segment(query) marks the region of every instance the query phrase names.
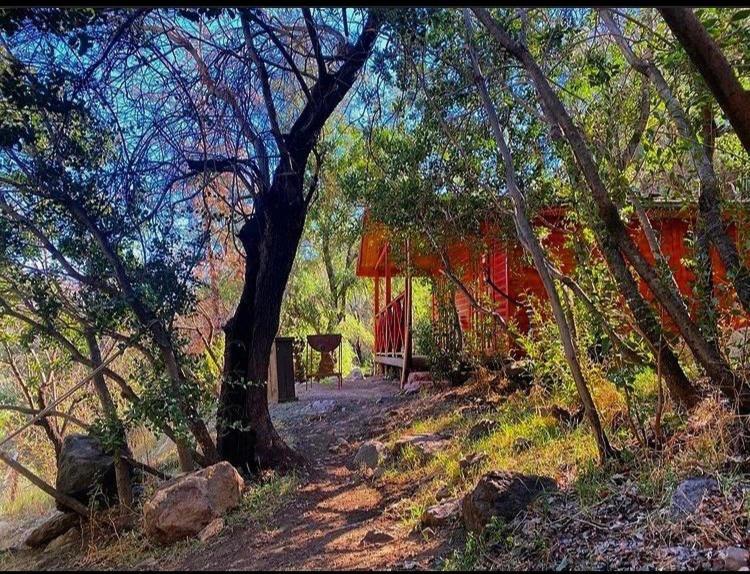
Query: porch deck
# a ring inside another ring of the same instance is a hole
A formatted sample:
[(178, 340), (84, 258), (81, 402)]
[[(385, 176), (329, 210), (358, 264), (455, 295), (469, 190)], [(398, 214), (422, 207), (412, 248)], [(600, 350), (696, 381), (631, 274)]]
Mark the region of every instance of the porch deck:
[[(403, 367), (403, 352), (399, 352), (397, 353), (375, 353), (373, 360), (377, 364), (401, 368)], [(428, 358), (423, 355), (412, 355), (410, 363), (410, 367), (415, 370), (426, 370), (428, 367)]]

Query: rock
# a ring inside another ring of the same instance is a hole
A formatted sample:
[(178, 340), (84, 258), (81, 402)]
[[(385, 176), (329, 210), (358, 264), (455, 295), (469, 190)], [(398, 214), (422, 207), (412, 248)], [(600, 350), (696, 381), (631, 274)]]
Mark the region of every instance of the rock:
[(509, 521), (528, 506), (542, 492), (558, 489), (556, 483), (552, 478), (502, 471), (493, 471), (481, 477), (473, 491), (464, 497), (462, 505), (463, 520), (468, 530), (475, 532), (482, 532), (489, 521), (496, 516)]
[(719, 559), (723, 562), (722, 569), (732, 571), (737, 571), (748, 566), (748, 562), (750, 561), (750, 553), (745, 549), (737, 547), (728, 547), (719, 552)]
[[(57, 467), (56, 489), (62, 493), (74, 498), (87, 506), (91, 503), (92, 496), (101, 493), (102, 497), (97, 496), (97, 501), (112, 502), (117, 500), (117, 492), (113, 457), (105, 453), (99, 441), (94, 437), (81, 434), (71, 434), (66, 436), (63, 441)], [(58, 503), (57, 507), (60, 511), (66, 509)]]
[(240, 505), (244, 483), (242, 477), (228, 462), (221, 462), (208, 468), (181, 476), (162, 485), (144, 505), (144, 523), (147, 536), (152, 540), (160, 544), (170, 544), (182, 539), (198, 535), (208, 524)]
[(671, 499), (670, 510), (673, 516), (676, 517), (687, 514), (691, 514), (696, 511), (706, 496), (719, 493), (720, 491), (718, 482), (713, 477), (693, 477), (685, 480), (678, 485), (673, 494)]
[(519, 437), (512, 443), (512, 450), (515, 454), (519, 454), (528, 450), (533, 446), (533, 443), (528, 439), (524, 437)]
[(81, 531), (76, 527), (72, 527), (62, 535), (52, 540), (45, 548), (45, 552), (58, 552), (67, 549), (73, 545), (81, 543)]
[(366, 534), (361, 541), (360, 545), (384, 544), (394, 540), (393, 536), (385, 532), (376, 530), (369, 530)]
[(225, 523), (224, 518), (217, 518), (213, 520), (200, 531), (198, 535), (198, 539), (202, 542), (205, 542), (211, 538), (216, 536), (224, 529)]
[(452, 522), (458, 516), (461, 502), (457, 499), (450, 499), (429, 507), (423, 513), (420, 520), (422, 525), (426, 527), (440, 527)]
[(335, 409), (336, 405), (335, 400), (331, 399), (326, 399), (322, 400), (318, 400), (314, 401), (305, 408), (310, 413), (314, 415), (320, 415), (327, 414), (331, 412)]
[(442, 435), (436, 434), (419, 434), (402, 437), (394, 444), (393, 453), (393, 457), (397, 459), (403, 455), (404, 451), (410, 448), (414, 449), (422, 462), (428, 461), (447, 446), (449, 441)]
[(354, 367), (349, 374), (347, 378), (350, 380), (355, 381), (362, 381), (365, 379), (364, 375), (362, 371), (359, 367)]
[(375, 440), (371, 440), (362, 444), (358, 450), (353, 460), (353, 466), (358, 469), (363, 467), (371, 469), (376, 469), (382, 460), (385, 447), (381, 442)]
[(435, 497), (437, 501), (441, 501), (446, 499), (450, 497), (451, 496), (451, 492), (450, 488), (446, 485), (444, 485), (436, 492)]
[(480, 466), (484, 461), (488, 459), (488, 455), (483, 452), (469, 454), (463, 457), (459, 461), (459, 467), (462, 473), (466, 473)]
[(417, 394), (421, 389), (432, 385), (433, 383), (431, 374), (428, 372), (410, 372), (403, 390), (404, 394)]
[(72, 513), (59, 513), (31, 531), (25, 541), (26, 545), (33, 548), (38, 548), (48, 544), (55, 539), (68, 532), (71, 528), (79, 526), (80, 522), (80, 518), (78, 514)]
[(489, 419), (481, 419), (471, 428), (467, 436), (468, 440), (475, 441), (491, 434), (499, 428), (500, 424), (498, 421)]

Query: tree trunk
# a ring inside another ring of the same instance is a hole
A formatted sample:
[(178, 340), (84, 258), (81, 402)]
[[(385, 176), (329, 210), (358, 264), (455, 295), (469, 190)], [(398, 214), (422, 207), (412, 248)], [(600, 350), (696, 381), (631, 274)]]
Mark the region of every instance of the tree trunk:
[(225, 360), (217, 419), (217, 446), (221, 457), (246, 472), (253, 473), (262, 468), (284, 467), (301, 459), (283, 441), (273, 426), (268, 409), (266, 385), (271, 347), (279, 327), (282, 300), (303, 230), (308, 206), (303, 190), (304, 179), (308, 158), (326, 121), (350, 89), (371, 51), (380, 29), (381, 21), (377, 11), (371, 10), (355, 45), (351, 46), (346, 60), (334, 74), (320, 70), (321, 75), (309, 91), (309, 100), (281, 142), (277, 133), (277, 145), (282, 146), (281, 157), (269, 185), (260, 192), (254, 201), (253, 214), (240, 230), (239, 237), (245, 251), (245, 269), (243, 290), (235, 313), (225, 326), (226, 341)]
[[(243, 227), (239, 235), (246, 253), (244, 287), (236, 312), (225, 327), (226, 339), (224, 378), (221, 391), (219, 416), (217, 422), (218, 449), (224, 459), (249, 473), (255, 473), (261, 468), (284, 466), (297, 458), (277, 433), (271, 421), (267, 400), (267, 377), (271, 347), (279, 326), (281, 306), (284, 292), (304, 226), (306, 212), (304, 204), (282, 210), (279, 205), (256, 205), (254, 215)], [(277, 179), (277, 186), (294, 184), (289, 177)], [(283, 192), (272, 188), (271, 193), (277, 196)]]
[[(132, 480), (130, 467), (123, 459), (121, 455), (130, 456), (125, 433), (117, 413), (117, 409), (107, 386), (103, 372), (99, 371), (92, 378), (94, 388), (105, 415), (111, 424), (119, 429), (118, 440), (122, 446), (113, 453), (115, 469), (116, 484), (119, 504), (128, 509), (132, 507), (133, 501)], [(97, 369), (102, 363), (101, 351), (95, 336), (91, 331), (86, 331), (86, 339), (93, 366)]]
[(750, 153), (750, 93), (743, 88), (721, 49), (709, 34), (690, 8), (677, 7), (659, 8), (662, 16), (702, 76), (717, 100), (747, 152)]
[(572, 374), (581, 401), (597, 442), (600, 460), (603, 462), (616, 455), (605, 434), (594, 402), (582, 372), (570, 325), (568, 321), (558, 292), (549, 270), (546, 258), (526, 214), (525, 197), (518, 186), (511, 153), (505, 141), (495, 108), (490, 98), (471, 40), (473, 34), (469, 10), (464, 8), (464, 17), (468, 36), (467, 45), (474, 72), (474, 79), (489, 119), (491, 128), (502, 158), (505, 168), (506, 185), (514, 207), (514, 219), (520, 241), (526, 250), (530, 253), (548, 296), (563, 346), (565, 356)]
[(526, 48), (511, 38), (495, 21), (485, 9), (478, 8), (474, 11), (496, 40), (520, 62), (530, 75), (545, 108), (555, 123), (561, 127), (591, 192), (606, 233), (613, 240), (616, 247), (644, 280), (660, 304), (669, 315), (698, 362), (741, 412), (750, 412), (750, 393), (743, 380), (736, 377), (726, 361), (704, 337), (689, 315), (684, 300), (676, 296), (671, 289), (665, 286), (632, 239), (606, 189), (593, 158), (581, 134), (550, 85), (544, 74)]
[(736, 245), (729, 235), (722, 217), (719, 187), (712, 160), (706, 150), (706, 146), (700, 144), (685, 112), (669, 87), (660, 70), (650, 61), (643, 60), (636, 56), (627, 40), (622, 34), (608, 10), (602, 8), (601, 15), (625, 57), (632, 67), (652, 82), (670, 114), (681, 136), (687, 144), (700, 181), (699, 210), (707, 236), (714, 244), (733, 284), (740, 302), (746, 312), (750, 314), (750, 271), (741, 259)]

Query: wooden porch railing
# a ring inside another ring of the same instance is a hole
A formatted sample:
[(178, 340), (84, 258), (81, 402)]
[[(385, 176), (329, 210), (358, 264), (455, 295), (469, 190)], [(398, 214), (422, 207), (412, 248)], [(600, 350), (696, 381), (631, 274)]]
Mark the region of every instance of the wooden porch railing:
[(391, 302), (379, 311), (375, 317), (375, 354), (402, 355), (404, 351), (404, 336), (405, 314), (406, 310), (405, 305), (405, 294), (403, 292), (391, 300)]

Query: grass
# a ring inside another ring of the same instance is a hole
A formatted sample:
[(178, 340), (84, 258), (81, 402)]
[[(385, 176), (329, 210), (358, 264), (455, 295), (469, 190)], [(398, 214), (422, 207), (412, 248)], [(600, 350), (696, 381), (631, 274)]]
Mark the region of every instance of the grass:
[[(417, 482), (422, 486), (405, 502), (399, 513), (406, 526), (417, 527), (424, 509), (435, 503), (437, 491), (446, 487), (454, 497), (463, 496), (474, 486), (478, 477), (490, 470), (499, 469), (553, 477), (561, 488), (574, 493), (583, 508), (596, 504), (611, 494), (617, 487), (610, 479), (613, 474), (625, 472), (634, 480), (641, 495), (659, 504), (665, 503), (680, 480), (691, 475), (718, 471), (736, 439), (732, 419), (720, 407), (718, 401), (708, 400), (691, 415), (690, 419), (671, 410), (664, 412), (662, 424), (667, 441), (661, 451), (645, 450), (636, 443), (628, 426), (624, 423), (626, 404), (623, 393), (596, 370), (589, 373), (593, 394), (610, 439), (621, 451), (621, 459), (603, 466), (599, 464), (596, 443), (586, 422), (574, 427), (563, 424), (547, 413), (549, 405), (562, 404), (572, 409), (568, 389), (513, 393), (501, 402), (496, 410), (479, 414), (464, 409), (426, 415), (390, 437), (391, 445), (404, 436), (423, 433), (448, 433), (448, 445), (430, 460), (425, 460), (409, 447), (403, 449), (399, 460), (390, 460), (382, 477), (384, 481), (404, 484)], [(636, 376), (631, 389), (632, 402), (639, 408), (644, 421), (652, 421), (658, 386), (654, 373), (646, 370)], [(493, 433), (476, 440), (468, 439), (469, 431), (476, 422), (487, 417), (499, 423)], [(459, 459), (473, 453), (487, 454), (482, 464), (462, 471)], [(523, 438), (524, 449), (514, 447)]]
[(227, 524), (231, 526), (250, 520), (264, 527), (270, 525), (273, 518), (296, 493), (301, 483), (300, 477), (294, 473), (285, 474), (269, 473), (264, 479), (262, 483), (253, 486), (245, 493), (240, 508), (228, 517)]
[(503, 520), (493, 519), (481, 535), (469, 533), (463, 549), (455, 550), (442, 564), (441, 570), (448, 571), (467, 571), (479, 569), (489, 549), (498, 545), (513, 546), (513, 536), (512, 531)]
[(0, 500), (0, 517), (6, 517), (21, 518), (31, 516), (44, 514), (52, 510), (54, 506), (54, 500), (45, 493), (40, 490), (23, 477), (19, 476), (15, 495), (11, 498), (8, 493), (0, 493), (2, 497)]

